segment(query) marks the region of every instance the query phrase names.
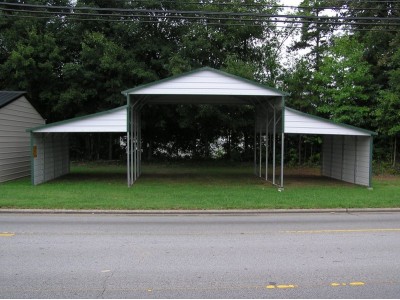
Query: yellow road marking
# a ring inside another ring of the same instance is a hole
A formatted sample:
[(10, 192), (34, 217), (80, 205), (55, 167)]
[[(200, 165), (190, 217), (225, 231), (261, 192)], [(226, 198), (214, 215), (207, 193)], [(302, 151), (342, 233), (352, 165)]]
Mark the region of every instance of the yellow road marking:
[(342, 285), (339, 283), (331, 283), (330, 285), (334, 287)]
[(300, 230), (286, 231), (282, 231), (280, 232), (289, 233), (342, 233), (361, 232), (400, 232), (400, 228), (388, 228), (384, 229), (342, 229), (314, 230)]
[(351, 286), (362, 286), (366, 284), (363, 282), (352, 282), (348, 284)]
[(266, 288), (269, 289), (276, 289), (274, 288), (283, 289), (295, 288), (298, 286), (296, 285), (289, 284), (287, 285), (267, 285)]
[(350, 286), (362, 286), (366, 284), (363, 282), (357, 282), (343, 283), (339, 283), (335, 282), (330, 284), (332, 287), (345, 286), (349, 285)]
[(15, 235), (14, 233), (4, 232), (0, 232), (0, 237), (11, 237)]
[(348, 284), (344, 283), (331, 283), (331, 286), (335, 287), (340, 286), (345, 286)]

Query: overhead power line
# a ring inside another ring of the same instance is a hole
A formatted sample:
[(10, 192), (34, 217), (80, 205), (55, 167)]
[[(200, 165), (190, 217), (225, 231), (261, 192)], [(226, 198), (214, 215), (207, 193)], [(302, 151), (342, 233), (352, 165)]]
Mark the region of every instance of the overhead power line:
[[(332, 19), (347, 20), (386, 20), (389, 18), (383, 17), (358, 17), (328, 16), (295, 15), (285, 14), (285, 15), (261, 13), (255, 12), (237, 12), (215, 11), (208, 11), (204, 10), (200, 11), (173, 10), (153, 9), (143, 9), (121, 8), (109, 8), (87, 7), (81, 7), (57, 6), (39, 5), (15, 3), (0, 2), (0, 5), (15, 7), (35, 9), (63, 10), (76, 11), (103, 11), (119, 13), (123, 12), (136, 13), (170, 14), (188, 15), (192, 14), (201, 15), (218, 15), (241, 16), (254, 16), (268, 18), (276, 17), (293, 18), (320, 19), (319, 20), (325, 19), (334, 20)], [(392, 17), (389, 19), (396, 21), (400, 21), (400, 17)]]
[(75, 7), (38, 5), (0, 2), (0, 5), (12, 8), (5, 8), (0, 6), (0, 12), (6, 12), (3, 16), (16, 17), (20, 16), (29, 17), (44, 18), (51, 16), (68, 16), (68, 20), (93, 21), (114, 21), (118, 22), (131, 21), (151, 23), (165, 23), (165, 20), (173, 20), (178, 25), (197, 22), (201, 24), (224, 26), (263, 26), (278, 23), (286, 25), (284, 26), (277, 26), (291, 28), (292, 25), (301, 24), (329, 25), (354, 27), (355, 26), (374, 26), (376, 31), (378, 25), (380, 30), (388, 31), (400, 26), (400, 18), (396, 17), (387, 18), (365, 17), (314, 16), (279, 14), (254, 13), (242, 13), (203, 11), (166, 10), (154, 9), (132, 9), (110, 8)]

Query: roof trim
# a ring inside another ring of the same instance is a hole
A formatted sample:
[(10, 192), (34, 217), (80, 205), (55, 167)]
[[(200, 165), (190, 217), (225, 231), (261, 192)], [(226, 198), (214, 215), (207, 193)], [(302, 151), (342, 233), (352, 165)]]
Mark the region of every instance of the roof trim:
[(335, 122), (335, 121), (316, 116), (299, 111), (292, 108), (286, 107), (285, 108), (285, 109), (302, 115), (316, 120), (321, 121), (327, 122), (335, 125), (344, 127), (345, 128), (351, 129), (365, 133), (371, 135), (378, 135), (377, 133), (372, 131), (361, 128), (346, 124), (342, 123)]
[(226, 72), (209, 67), (204, 67), (176, 75), (156, 81), (155, 81), (122, 91), (121, 94), (127, 96), (127, 95), (145, 88), (151, 87), (161, 83), (163, 83), (193, 74), (198, 72), (205, 71), (209, 71), (241, 81), (246, 83), (251, 84), (263, 89), (268, 90), (274, 91), (282, 96), (288, 96), (289, 94), (279, 90), (259, 83), (254, 81), (237, 76)]
[(129, 106), (125, 105), (113, 109), (96, 113), (88, 115), (82, 116), (77, 117), (52, 123), (32, 128), (26, 130), (27, 132), (31, 132), (33, 133), (37, 130), (54, 127), (71, 123), (82, 120), (89, 119), (93, 117), (110, 114), (123, 109), (127, 109), (128, 107)]
[(27, 92), (25, 91), (0, 91), (0, 92), (4, 92), (12, 94), (15, 94), (8, 99), (2, 103), (0, 103), (0, 109), (6, 106), (16, 100), (22, 96), (27, 94)]

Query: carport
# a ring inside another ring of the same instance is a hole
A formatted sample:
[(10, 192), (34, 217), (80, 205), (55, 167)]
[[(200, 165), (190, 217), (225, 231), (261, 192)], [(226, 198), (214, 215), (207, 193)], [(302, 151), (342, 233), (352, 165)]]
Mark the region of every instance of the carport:
[[(317, 134), (324, 135), (322, 175), (366, 186), (371, 186), (372, 158), (372, 132), (304, 114), (298, 111), (285, 107), (286, 93), (221, 71), (206, 67), (190, 72), (127, 90), (121, 93), (127, 98), (127, 105), (105, 112), (51, 124), (31, 129), (32, 157), (32, 184), (38, 184), (56, 178), (69, 172), (68, 133), (75, 132), (127, 132), (127, 185), (131, 187), (141, 174), (141, 110), (147, 104), (207, 104), (250, 105), (255, 107), (254, 154), (254, 174), (261, 176), (264, 167), (267, 171), (272, 164), (272, 178), (268, 178), (268, 172), (265, 172), (265, 179), (283, 189), (285, 138), (285, 134)], [(277, 164), (280, 169), (279, 179), (276, 175)], [(281, 155), (278, 163), (276, 153)], [(267, 156), (272, 151), (272, 157)]]
[[(280, 178), (279, 187), (283, 189), (283, 181), (284, 175), (283, 161), (285, 141), (285, 137), (292, 135), (318, 135), (322, 137), (322, 144), (321, 175), (332, 178), (355, 184), (371, 187), (372, 171), (372, 159), (373, 137), (377, 133), (363, 129), (344, 124), (336, 123), (332, 121), (301, 112), (288, 107), (284, 107), (282, 115), (278, 117), (278, 123), (273, 108), (266, 106), (261, 109), (256, 109), (257, 119), (255, 133), (255, 170), (260, 178), (263, 173), (263, 169), (268, 170), (270, 166), (269, 149), (272, 146), (272, 178), (268, 179), (268, 171), (264, 171), (265, 180), (269, 180), (276, 185), (275, 166), (275, 143), (270, 141), (274, 141), (276, 133), (280, 133), (281, 155)], [(261, 154), (265, 149), (265, 156)]]
[(66, 174), (70, 173), (69, 140), (69, 134), (74, 133), (108, 133), (113, 132), (126, 133), (128, 130), (127, 122), (128, 118), (127, 111), (127, 106), (123, 106), (111, 110), (94, 114), (53, 123), (28, 130), (31, 132), (31, 182), (35, 185), (49, 181)]

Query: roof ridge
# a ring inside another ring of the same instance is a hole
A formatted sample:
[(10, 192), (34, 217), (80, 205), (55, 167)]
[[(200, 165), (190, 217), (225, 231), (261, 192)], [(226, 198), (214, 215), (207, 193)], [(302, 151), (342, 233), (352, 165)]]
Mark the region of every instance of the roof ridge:
[(27, 94), (27, 92), (25, 91), (6, 91), (2, 90), (1, 92), (0, 90), (0, 108), (1, 108), (11, 103), (22, 96), (23, 95)]

